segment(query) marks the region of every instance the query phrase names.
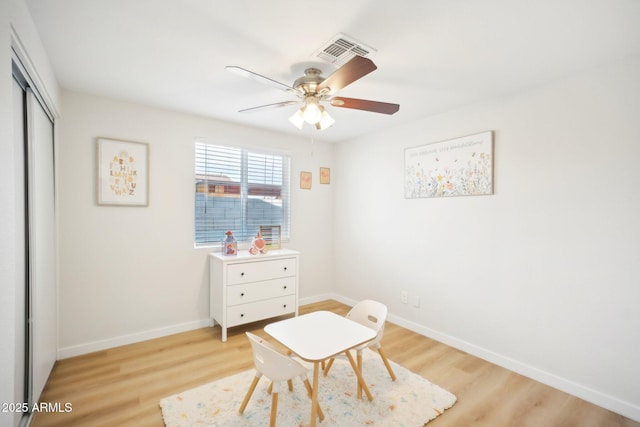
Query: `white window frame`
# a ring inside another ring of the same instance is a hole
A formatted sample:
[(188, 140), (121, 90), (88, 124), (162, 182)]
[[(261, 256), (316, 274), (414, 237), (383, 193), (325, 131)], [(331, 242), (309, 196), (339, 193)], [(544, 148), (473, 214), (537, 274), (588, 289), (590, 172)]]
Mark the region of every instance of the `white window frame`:
[[(213, 143), (201, 138), (196, 138), (194, 142), (194, 175), (195, 180), (194, 203), (194, 247), (220, 247), (226, 229), (233, 231), (240, 247), (247, 247), (258, 231), (260, 225), (281, 225), (282, 242), (288, 241), (290, 233), (290, 208), (291, 190), (290, 177), (291, 161), (289, 153), (282, 151), (259, 149), (252, 147), (232, 146)], [(263, 200), (276, 208), (264, 210), (276, 216), (279, 208), (281, 213), (279, 221), (269, 219), (267, 214), (263, 219), (250, 218), (252, 210), (249, 205)], [(250, 158), (263, 158), (268, 167), (255, 169), (255, 163), (250, 163)], [(280, 194), (280, 198), (248, 193), (258, 191), (269, 192), (269, 188)], [(250, 164), (259, 174), (260, 182), (252, 181), (249, 177)], [(213, 204), (233, 205), (224, 216), (221, 209), (212, 209)], [(225, 165), (220, 157), (215, 158), (216, 151), (229, 155), (229, 165)], [(279, 159), (281, 159), (281, 177), (278, 170)], [(219, 178), (227, 181), (217, 185)], [(272, 178), (267, 177), (267, 172), (273, 172)], [(209, 238), (202, 235), (209, 232)], [(207, 221), (209, 226), (200, 222)], [(209, 148), (213, 152), (204, 152)], [(223, 169), (230, 165), (232, 169)], [(229, 192), (233, 187), (233, 193)], [(238, 211), (237, 215), (232, 212)], [(240, 165), (234, 163), (239, 161)]]

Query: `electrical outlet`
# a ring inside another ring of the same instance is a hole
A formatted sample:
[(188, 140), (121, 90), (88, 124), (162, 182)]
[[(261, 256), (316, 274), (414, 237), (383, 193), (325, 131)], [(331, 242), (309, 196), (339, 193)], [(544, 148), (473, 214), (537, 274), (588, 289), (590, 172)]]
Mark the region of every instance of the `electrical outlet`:
[(401, 301), (403, 304), (407, 304), (408, 302), (408, 292), (406, 291), (401, 291)]

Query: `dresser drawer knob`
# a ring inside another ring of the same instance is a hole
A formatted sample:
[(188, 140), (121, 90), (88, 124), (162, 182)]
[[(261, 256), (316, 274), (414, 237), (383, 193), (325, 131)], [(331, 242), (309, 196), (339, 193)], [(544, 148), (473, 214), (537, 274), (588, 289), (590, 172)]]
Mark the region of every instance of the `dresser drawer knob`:
[(287, 267), (284, 267), (284, 271), (287, 271)]
[(244, 272), (241, 272), (240, 276), (241, 275), (242, 278), (245, 274)]
[(243, 312), (240, 316), (241, 318), (245, 316), (244, 315)]
[(285, 304), (284, 303), (283, 308), (286, 308), (287, 306), (287, 304)]
[(246, 294), (243, 293), (241, 293), (240, 296), (242, 297)]
[(287, 285), (285, 285), (282, 287), (286, 290), (287, 289)]

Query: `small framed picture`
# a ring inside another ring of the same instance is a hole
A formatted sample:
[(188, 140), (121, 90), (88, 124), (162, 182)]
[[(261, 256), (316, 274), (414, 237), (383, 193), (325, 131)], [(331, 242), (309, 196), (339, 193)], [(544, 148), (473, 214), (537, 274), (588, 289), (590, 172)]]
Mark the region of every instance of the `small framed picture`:
[(330, 184), (330, 168), (326, 167), (320, 167), (320, 184)]
[(311, 189), (312, 185), (312, 173), (303, 171), (304, 172), (300, 172), (300, 188), (303, 189)]
[(141, 206), (148, 206), (149, 202), (149, 145), (145, 143), (110, 139), (99, 137), (97, 141), (97, 204), (102, 205)]
[(259, 229), (261, 237), (264, 239), (266, 248), (270, 250), (275, 249), (281, 249), (281, 225), (270, 225), (268, 226), (260, 226)]

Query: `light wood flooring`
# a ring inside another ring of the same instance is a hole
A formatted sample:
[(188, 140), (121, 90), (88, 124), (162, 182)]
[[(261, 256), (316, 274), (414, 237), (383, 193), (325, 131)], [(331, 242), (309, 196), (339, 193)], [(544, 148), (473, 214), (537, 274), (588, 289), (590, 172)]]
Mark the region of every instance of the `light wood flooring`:
[[(251, 348), (243, 332), (252, 331), (267, 338), (262, 328), (271, 320), (230, 329), (227, 343), (220, 342), (220, 327), (201, 329), (58, 361), (55, 366), (43, 393), (41, 402), (71, 403), (73, 411), (66, 413), (37, 413), (33, 420), (32, 427), (59, 426), (83, 426), (98, 427), (107, 426), (164, 427), (158, 400), (165, 397), (253, 367)], [(525, 426), (548, 427), (561, 426), (600, 427), (615, 426), (640, 427), (638, 423), (458, 350), (388, 322), (382, 343), (389, 358), (455, 394), (459, 400), (455, 405), (430, 423), (428, 427), (480, 427)], [(301, 313), (328, 309), (344, 316), (350, 308), (334, 300), (299, 307)]]

